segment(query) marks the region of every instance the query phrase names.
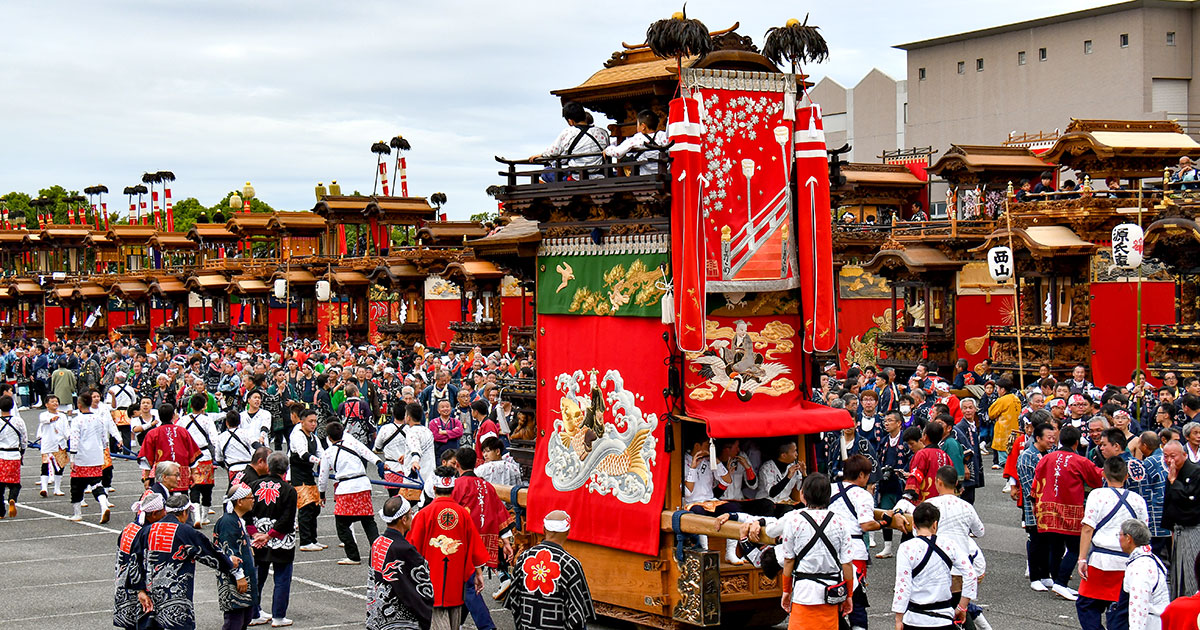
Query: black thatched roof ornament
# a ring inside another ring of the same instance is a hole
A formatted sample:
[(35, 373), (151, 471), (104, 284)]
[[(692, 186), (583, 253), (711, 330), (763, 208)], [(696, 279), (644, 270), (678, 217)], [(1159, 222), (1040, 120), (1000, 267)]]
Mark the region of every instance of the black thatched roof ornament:
[(406, 139), (399, 135), (398, 135), (390, 139), (389, 146), (400, 151), (407, 151), (411, 149), (411, 144)]
[(137, 194), (138, 194), (136, 187), (130, 186), (124, 187), (123, 194), (131, 196)]
[(159, 176), (157, 172), (153, 173), (148, 172), (143, 174), (141, 181), (145, 184), (150, 184), (157, 183), (160, 181), (158, 177)]
[(447, 195), (443, 192), (434, 192), (430, 198), (430, 202), (439, 208), (447, 202)]
[(794, 68), (801, 63), (819, 63), (827, 60), (829, 56), (828, 44), (815, 26), (807, 25), (808, 14), (803, 23), (795, 18), (788, 20), (784, 27), (771, 27), (766, 33), (762, 53), (775, 64), (782, 66), (786, 61)]
[(646, 42), (653, 53), (658, 57), (679, 59), (689, 56), (702, 57), (713, 51), (713, 43), (708, 28), (698, 20), (686, 18), (686, 3), (683, 10), (674, 14), (671, 18), (659, 20), (650, 25), (646, 33)]
[(371, 152), (382, 155), (389, 155), (391, 151), (387, 143), (380, 141), (372, 144), (371, 147)]
[(173, 182), (176, 178), (173, 172), (169, 171), (160, 171), (155, 174), (159, 182)]
[(109, 189), (104, 185), (98, 185), (94, 187), (96, 194), (100, 194), (109, 193)]
[(149, 192), (147, 187), (144, 185), (137, 185), (133, 187), (134, 194), (146, 194)]

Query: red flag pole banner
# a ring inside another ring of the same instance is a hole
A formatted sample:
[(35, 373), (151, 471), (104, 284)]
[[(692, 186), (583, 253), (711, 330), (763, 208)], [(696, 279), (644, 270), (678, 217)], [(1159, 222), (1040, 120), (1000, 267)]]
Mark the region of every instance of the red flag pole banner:
[(571, 534), (579, 541), (650, 555), (658, 554), (660, 520), (665, 500), (669, 461), (663, 450), (667, 408), (662, 393), (669, 376), (659, 360), (647, 360), (663, 342), (662, 299), (665, 292), (659, 267), (667, 261), (669, 240), (666, 235), (610, 236), (599, 246), (585, 236), (543, 240), (538, 252), (537, 305), (538, 339), (537, 368), (547, 386), (538, 388), (537, 422), (538, 436), (529, 492), (528, 525), (537, 532), (546, 512), (562, 508), (577, 518)]
[(387, 164), (384, 160), (379, 163), (379, 170), (381, 179), (383, 194), (384, 197), (390, 196), (388, 179), (387, 174)]
[(406, 163), (406, 158), (402, 157), (399, 160), (399, 169), (398, 176), (400, 187), (401, 196), (406, 197), (408, 196), (407, 170)]
[(164, 191), (164, 203), (166, 219), (165, 218), (166, 231), (174, 232), (173, 206), (171, 189), (167, 186)]
[(829, 352), (836, 347), (836, 306), (834, 300), (836, 286), (833, 271), (832, 244), (832, 231), (827, 156), (820, 105), (809, 103), (800, 105), (797, 112), (797, 130), (794, 137), (798, 193), (800, 243), (807, 246), (800, 249), (806, 253), (800, 257), (800, 271), (805, 324), (804, 351), (812, 353)]
[(704, 279), (704, 240), (700, 215), (699, 200), (701, 188), (701, 130), (697, 100), (685, 97), (673, 100), (670, 105), (668, 128), (669, 138), (673, 143), (670, 150), (672, 158), (671, 174), (672, 180), (672, 242), (674, 281), (674, 315), (676, 343), (681, 351), (698, 351), (704, 347), (704, 318), (706, 298)]
[[(107, 231), (109, 228), (109, 220), (107, 211), (107, 207), (106, 203), (102, 203), (101, 208), (103, 215), (103, 219), (104, 229)], [(97, 229), (99, 229), (99, 222), (97, 222)]]

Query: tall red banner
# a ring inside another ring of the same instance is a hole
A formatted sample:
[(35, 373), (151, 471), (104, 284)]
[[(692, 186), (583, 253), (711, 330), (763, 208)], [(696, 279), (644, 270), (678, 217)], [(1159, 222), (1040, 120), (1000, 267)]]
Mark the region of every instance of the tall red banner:
[(667, 372), (660, 360), (646, 360), (661, 343), (665, 327), (658, 318), (540, 314), (536, 372), (547, 384), (538, 388), (538, 420), (539, 438), (528, 496), (528, 529), (539, 532), (544, 515), (553, 510), (564, 509), (573, 517), (572, 539), (649, 555), (658, 554), (659, 524), (664, 503), (669, 462), (663, 451), (666, 406), (662, 393), (667, 384)]
[(704, 281), (704, 241), (699, 202), (702, 187), (700, 149), (701, 145), (698, 102), (690, 98), (678, 98), (670, 103), (669, 137), (673, 144), (671, 148), (672, 204), (672, 244), (675, 298), (675, 333), (679, 349), (696, 350), (704, 347), (704, 319), (706, 296)]
[(834, 297), (837, 289), (833, 270), (832, 247), (832, 234), (827, 153), (819, 104), (812, 104), (798, 108), (796, 116), (795, 150), (800, 254), (799, 261), (803, 315), (805, 323), (803, 350), (810, 353), (828, 352), (836, 346), (836, 310)]

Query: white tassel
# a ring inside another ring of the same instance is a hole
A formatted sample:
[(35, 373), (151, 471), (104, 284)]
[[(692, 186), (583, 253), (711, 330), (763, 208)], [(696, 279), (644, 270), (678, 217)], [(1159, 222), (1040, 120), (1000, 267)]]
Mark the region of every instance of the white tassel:
[(796, 114), (796, 95), (794, 85), (795, 75), (788, 75), (792, 80), (790, 85), (784, 89), (784, 105), (782, 115), (782, 120), (795, 120)]
[(702, 134), (706, 133), (706, 121), (707, 117), (702, 93), (698, 90), (694, 93), (697, 101), (698, 116), (700, 125), (700, 133)]
[(716, 470), (717, 462), (717, 449), (715, 445), (715, 441), (710, 437), (709, 448), (709, 453), (710, 461), (709, 459), (710, 470)]
[(661, 300), (661, 322), (665, 325), (675, 324), (674, 301), (673, 287), (668, 286)]

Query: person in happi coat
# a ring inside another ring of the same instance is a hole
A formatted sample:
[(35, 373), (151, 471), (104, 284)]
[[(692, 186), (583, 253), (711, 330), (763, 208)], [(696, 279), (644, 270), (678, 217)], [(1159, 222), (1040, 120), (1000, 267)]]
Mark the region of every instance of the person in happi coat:
[(230, 411), (223, 416), (224, 430), (215, 438), (216, 450), (216, 463), (226, 469), (230, 482), (234, 481), (248, 466), (254, 452), (254, 438), (242, 427), (240, 413)]
[[(1162, 561), (1150, 550), (1151, 532), (1145, 523), (1136, 519), (1128, 519), (1121, 524), (1119, 538), (1121, 549), (1127, 556), (1118, 607), (1127, 612), (1125, 627), (1131, 630), (1155, 630), (1188, 627), (1184, 625), (1173, 625), (1166, 614), (1170, 602), (1168, 573)], [(1178, 620), (1194, 628), (1198, 615), (1195, 611), (1187, 618)], [(1119, 627), (1114, 624), (1110, 628)]]
[(405, 537), (412, 527), (414, 506), (403, 497), (396, 496), (387, 500), (379, 514), (387, 529), (372, 543), (370, 555), (370, 571), (368, 575), (366, 629), (371, 630), (429, 630), (433, 614), (434, 594), (428, 562)]
[[(455, 451), (454, 464), (459, 473), (452, 496), (457, 503), (470, 511), (474, 524), (477, 528), (488, 552), (487, 566), (491, 569), (502, 568), (501, 563), (512, 556), (511, 535), (508, 525), (512, 518), (492, 485), (475, 474), (476, 454), (472, 447), (461, 447)], [(467, 583), (464, 588), (464, 599), (477, 628), (481, 630), (493, 630), (495, 626), (485, 603), (474, 590), (473, 584)], [(504, 558), (499, 557), (503, 546)]]
[(291, 476), (291, 482), (296, 491), (298, 504), (297, 522), (300, 550), (304, 552), (313, 552), (325, 549), (328, 545), (318, 542), (317, 529), (317, 521), (323, 502), (316, 478), (325, 450), (317, 437), (318, 413), (312, 409), (305, 409), (300, 412), (300, 421), (293, 427), (288, 440)]
[(1172, 597), (1187, 597), (1197, 593), (1198, 581), (1194, 568), (1200, 553), (1200, 466), (1190, 461), (1183, 444), (1176, 440), (1170, 442), (1163, 447), (1163, 455), (1168, 474), (1161, 525), (1173, 533), (1170, 569)]
[(475, 466), (475, 475), (493, 484), (512, 486), (518, 485), (522, 482), (520, 466), (505, 450), (503, 444), (498, 437), (491, 436), (484, 439), (482, 444), (484, 456), (483, 461)]
[(252, 542), (243, 519), (253, 508), (256, 499), (251, 489), (247, 484), (237, 483), (230, 485), (224, 500), (224, 514), (217, 521), (214, 527), (214, 540), (218, 549), (226, 555), (239, 558), (244, 576), (241, 580), (235, 580), (227, 574), (218, 574), (218, 602), (224, 616), (222, 630), (245, 630), (253, 619), (253, 612), (259, 608), (259, 591), (257, 587), (257, 573), (254, 567)]
[(180, 465), (180, 477), (175, 491), (186, 492), (190, 490), (192, 479), (190, 468), (201, 456), (200, 448), (187, 430), (175, 423), (179, 417), (173, 405), (165, 404), (159, 407), (159, 415), (162, 425), (146, 433), (138, 454), (139, 459), (152, 469), (161, 461), (171, 461)]
[(1112, 456), (1105, 460), (1103, 473), (1108, 487), (1093, 489), (1086, 498), (1081, 532), (1080, 555), (1077, 566), (1081, 579), (1076, 606), (1079, 622), (1083, 630), (1098, 630), (1103, 627), (1120, 628), (1127, 615), (1126, 604), (1119, 604), (1128, 553), (1123, 550), (1120, 543), (1120, 534), (1124, 521), (1135, 518), (1145, 524), (1148, 520), (1147, 507), (1142, 497), (1124, 486), (1129, 472), (1125, 461), (1118, 456)]
[(349, 434), (339, 422), (332, 422), (325, 428), (330, 443), (329, 448), (324, 451), (317, 480), (317, 485), (323, 498), (331, 475), (334, 480), (334, 516), (337, 535), (344, 547), (346, 557), (337, 563), (344, 565), (358, 565), (361, 560), (351, 527), (356, 522), (360, 523), (369, 543), (373, 542), (378, 535), (371, 495), (371, 483), (367, 474), (368, 466), (374, 465), (381, 480), (385, 475), (382, 461), (362, 443)]
[(82, 502), (85, 493), (90, 491), (99, 503), (102, 511), (101, 523), (107, 523), (112, 510), (103, 483), (103, 471), (109, 438), (120, 440), (120, 433), (108, 417), (94, 412), (91, 407), (94, 396), (86, 394), (79, 396), (79, 410), (71, 425), (69, 448), (71, 471), (70, 499), (73, 507), (73, 515), (69, 520), (82, 521)]
[(1049, 564), (1053, 581), (1049, 589), (1067, 601), (1076, 601), (1077, 595), (1068, 585), (1078, 557), (1084, 507), (1085, 487), (1100, 488), (1104, 480), (1099, 468), (1076, 450), (1081, 432), (1073, 426), (1063, 426), (1059, 434), (1060, 449), (1052, 452), (1041, 458), (1035, 470), (1032, 491), (1037, 529), (1049, 551)]
[(193, 509), (189, 499), (183, 495), (175, 495), (166, 500), (166, 513), (162, 520), (143, 528), (134, 538), (130, 551), (131, 557), (125, 588), (135, 591), (144, 611), (164, 630), (193, 630), (196, 626), (193, 598), (195, 573), (195, 563), (199, 561), (239, 580), (244, 579), (239, 557), (232, 558), (220, 552), (206, 536), (190, 526)]
[(930, 422), (925, 427), (923, 432), (922, 447), (911, 456), (904, 493), (914, 505), (932, 496), (938, 496), (935, 480), (937, 472), (941, 467), (953, 464), (949, 456), (938, 445), (943, 441), (945, 426), (937, 422)]
[(255, 479), (251, 487), (255, 497), (255, 504), (251, 514), (252, 525), (247, 528), (255, 547), (254, 559), (260, 596), (269, 572), (273, 571), (274, 577), (271, 614), (262, 614), (253, 621), (257, 624), (269, 622), (276, 626), (292, 624), (285, 616), (290, 600), (290, 591), (297, 539), (295, 530), (297, 509), (297, 494), (292, 485), (285, 480), (288, 473), (289, 463), (288, 454), (273, 451), (266, 459), (267, 473)]
[(434, 594), (434, 607), (431, 628), (435, 630), (458, 630), (462, 622), (463, 586), (474, 573), (474, 585), (477, 593), (483, 589), (482, 567), (488, 563), (487, 550), (469, 511), (453, 500), (452, 495), (456, 483), (454, 467), (440, 466), (433, 473), (432, 484), (435, 498), (417, 513), (407, 538), (429, 563)]
[(60, 410), (58, 396), (48, 395), (46, 401), (47, 409), (40, 414), (36, 436), (39, 442), (42, 462), (40, 482), (40, 495), (45, 498), (48, 494), (48, 482), (53, 481), (53, 496), (64, 496), (61, 487), (61, 478), (69, 456), (66, 450), (70, 429), (70, 422), (65, 413)]
[(196, 444), (200, 454), (191, 467), (190, 476), (189, 496), (197, 510), (194, 521), (198, 527), (210, 523), (208, 516), (211, 511), (214, 476), (213, 464), (216, 452), (217, 429), (206, 410), (207, 400), (205, 396), (197, 394), (192, 396), (189, 401), (190, 411), (179, 420), (179, 426), (187, 432)]
[(118, 551), (115, 570), (113, 626), (130, 630), (136, 630), (144, 614), (142, 606), (135, 591), (129, 590), (126, 586), (130, 568), (130, 564), (133, 559), (131, 552), (134, 539), (143, 528), (161, 520), (165, 514), (164, 496), (156, 493), (149, 493), (131, 507), (136, 515), (134, 521), (125, 526), (118, 538)]
[[(16, 503), (21, 487), (21, 463), (28, 443), (25, 424), (23, 420), (13, 415), (14, 399), (10, 396), (1, 396), (0, 401), (0, 505), (7, 489), (8, 505), (7, 511), (9, 518), (17, 515)], [(1, 519), (4, 513), (0, 513)]]
[(513, 585), (509, 590), (503, 605), (513, 612), (516, 630), (583, 630), (596, 617), (588, 584), (581, 564), (562, 547), (569, 537), (571, 518), (565, 511), (557, 510), (547, 514), (543, 521), (544, 535), (543, 541), (524, 552), (514, 563)]

